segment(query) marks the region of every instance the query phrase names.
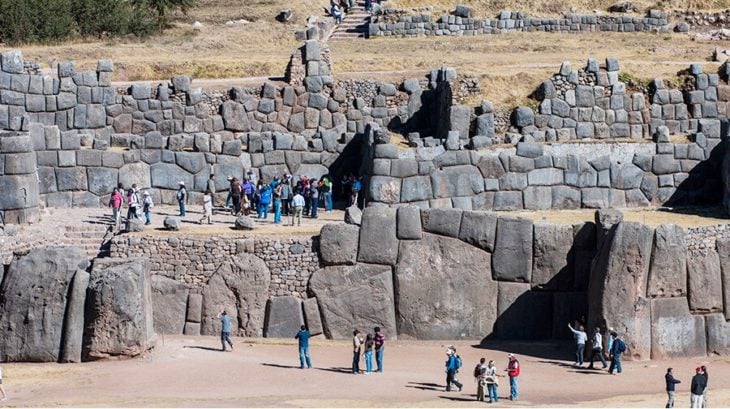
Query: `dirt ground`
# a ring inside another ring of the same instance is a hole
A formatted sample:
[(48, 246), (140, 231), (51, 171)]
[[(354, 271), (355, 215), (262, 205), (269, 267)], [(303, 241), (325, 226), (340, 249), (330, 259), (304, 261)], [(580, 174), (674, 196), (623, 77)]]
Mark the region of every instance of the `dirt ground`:
[(544, 343), (497, 345), (485, 350), (476, 346), (476, 341), (453, 342), (464, 362), (459, 378), (464, 384), (464, 390), (446, 393), (443, 366), (446, 341), (393, 341), (386, 344), (384, 363), (385, 371), (367, 376), (349, 374), (352, 358), (348, 341), (313, 340), (310, 349), (314, 369), (300, 371), (295, 340), (258, 340), (234, 339), (235, 351), (229, 354), (218, 351), (219, 343), (216, 337), (171, 337), (160, 338), (158, 349), (139, 359), (75, 364), (5, 364), (3, 385), (11, 398), (0, 406), (148, 407), (482, 407), (487, 404), (475, 401), (476, 386), (470, 372), (480, 357), (494, 359), (501, 371), (507, 364), (506, 352), (516, 353), (522, 365), (519, 400), (513, 403), (506, 399), (509, 393), (508, 381), (501, 381), (498, 407), (556, 406), (595, 407), (661, 407), (665, 404), (664, 375), (667, 366), (672, 366), (676, 377), (683, 382), (677, 386), (677, 407), (686, 407), (689, 403), (689, 383), (695, 367), (704, 363), (711, 372), (708, 400), (713, 407), (730, 407), (730, 389), (722, 380), (730, 377), (730, 364), (727, 358), (715, 357), (644, 362), (625, 362), (623, 374), (612, 376), (601, 370), (577, 369), (571, 366), (572, 348), (570, 344)]

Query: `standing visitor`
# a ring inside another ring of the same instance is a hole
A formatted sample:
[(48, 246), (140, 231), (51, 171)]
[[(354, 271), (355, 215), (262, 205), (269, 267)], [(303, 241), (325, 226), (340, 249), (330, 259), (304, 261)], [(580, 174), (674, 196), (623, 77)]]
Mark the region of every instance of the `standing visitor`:
[(283, 215), (288, 217), (290, 214), (290, 204), (292, 196), (291, 179), (290, 175), (283, 175), (281, 183), (281, 191), (282, 213)]
[(306, 363), (308, 369), (312, 368), (309, 352), (308, 350), (309, 346), (309, 342), (310, 334), (305, 325), (301, 325), (300, 330), (296, 335), (294, 339), (298, 339), (299, 354), (300, 364), (300, 369), (304, 369)]
[(253, 205), (254, 201), (255, 190), (255, 186), (252, 182), (251, 179), (246, 179), (243, 185), (243, 194), (247, 197), (249, 204)]
[(179, 184), (179, 188), (176, 195), (179, 206), (179, 216), (184, 217), (186, 213), (185, 205), (187, 197), (187, 191), (185, 187), (185, 182), (180, 180)]
[(509, 360), (507, 370), (510, 381), (510, 400), (514, 401), (518, 400), (518, 383), (517, 379), (520, 374), (520, 370), (521, 370), (519, 362), (513, 354), (508, 354), (508, 358)]
[(232, 213), (233, 216), (238, 216), (241, 212), (242, 187), (238, 179), (234, 177), (231, 182), (230, 187), (230, 194), (232, 201), (233, 206)]
[(282, 187), (281, 182), (274, 187), (273, 192), (273, 199), (274, 219), (273, 223), (277, 224), (281, 222), (281, 218), (282, 198), (281, 199), (282, 191)]
[(333, 208), (332, 201), (332, 182), (328, 176), (322, 178), (321, 183), (322, 195), (324, 203), (325, 212), (328, 213), (332, 212)]
[(226, 210), (231, 208), (231, 206), (233, 195), (233, 191), (232, 193), (231, 185), (233, 181), (234, 178), (228, 175), (227, 180), (229, 184), (229, 187), (225, 205)]
[(350, 201), (350, 206), (358, 206), (358, 198), (360, 190), (362, 185), (361, 180), (353, 175), (350, 181), (351, 188)]
[(222, 310), (217, 316), (221, 322), (221, 337), (222, 351), (225, 352), (226, 350), (226, 341), (230, 347), (230, 350), (233, 351), (233, 345), (230, 339), (231, 327), (231, 320), (226, 311)]
[(110, 200), (110, 207), (112, 208), (114, 223), (115, 223), (114, 232), (119, 231), (121, 224), (121, 209), (123, 202), (123, 197), (118, 187), (115, 187), (111, 195)]
[(709, 381), (708, 374), (706, 366), (702, 365), (701, 367), (703, 376), (705, 381), (705, 387), (703, 392), (702, 401), (702, 408), (706, 408), (708, 403), (707, 396), (708, 383)]
[(360, 372), (359, 364), (361, 351), (363, 342), (363, 339), (361, 338), (359, 330), (355, 329), (353, 333), (353, 355), (352, 370), (353, 374), (359, 374)]
[(701, 408), (703, 404), (703, 397), (704, 391), (706, 387), (706, 380), (702, 373), (701, 367), (697, 367), (696, 372), (691, 381), (691, 408)]
[(613, 375), (615, 370), (617, 374), (622, 372), (621, 360), (621, 356), (626, 350), (626, 346), (623, 340), (621, 340), (617, 333), (613, 332), (612, 334), (614, 339), (612, 346), (612, 351), (610, 351), (610, 355), (612, 360), (611, 364), (609, 368), (609, 373)]
[(605, 356), (606, 354), (606, 358), (610, 358), (610, 354), (612, 350), (613, 347), (614, 337), (613, 335), (615, 332), (614, 328), (610, 327), (609, 327), (608, 331), (607, 342), (607, 346)]
[(447, 377), (446, 378), (446, 391), (450, 392), (452, 383), (461, 391), (464, 385), (456, 379), (456, 375), (461, 366), (461, 361), (460, 357), (456, 354), (456, 350), (453, 346), (449, 346), (446, 352), (447, 356), (447, 360), (445, 364), (446, 368)]
[(268, 218), (269, 206), (271, 202), (272, 196), (272, 191), (270, 185), (260, 184), (259, 196), (258, 213), (258, 218), (265, 220)]
[(668, 368), (665, 375), (666, 389), (668, 397), (668, 400), (665, 408), (673, 408), (674, 406), (675, 385), (682, 382), (673, 377), (672, 368)]
[(374, 347), (375, 344), (373, 335), (369, 333), (366, 336), (364, 347), (365, 347), (364, 358), (365, 358), (366, 370), (365, 374), (370, 375), (372, 371), (372, 366)]
[(139, 209), (141, 204), (139, 196), (137, 190), (137, 185), (133, 184), (131, 188), (128, 190), (127, 197), (128, 208), (127, 217), (127, 222), (131, 221), (133, 218), (137, 218)]
[(154, 204), (150, 195), (149, 192), (145, 191), (143, 193), (143, 199), (142, 203), (144, 215), (146, 220), (145, 225), (150, 225), (151, 223), (151, 210), (154, 206)]
[(298, 192), (294, 196), (292, 200), (292, 204), (293, 210), (291, 218), (291, 225), (293, 226), (296, 218), (297, 222), (297, 226), (301, 226), (301, 219), (305, 203), (303, 196)]
[(375, 349), (377, 368), (377, 372), (383, 373), (383, 360), (384, 350), (385, 334), (382, 332), (380, 327), (374, 327), (375, 337)]
[(482, 357), (479, 362), (476, 366), (474, 370), (474, 376), (477, 383), (477, 393), (476, 400), (483, 402), (485, 394), (484, 391), (486, 371), (487, 371), (486, 358)]
[(602, 364), (603, 369), (608, 368), (603, 354), (602, 345), (602, 336), (600, 332), (600, 327), (595, 327), (592, 340), (592, 349), (590, 359), (589, 369), (593, 369), (594, 358), (595, 358), (597, 354)]
[(497, 391), (498, 387), (498, 377), (501, 376), (497, 374), (496, 366), (493, 360), (490, 360), (487, 366), (487, 369), (485, 375), (485, 381), (487, 385), (489, 401), (489, 403), (494, 403), (498, 402), (498, 395)]
[(587, 335), (584, 331), (584, 327), (581, 325), (579, 325), (578, 330), (575, 330), (569, 322), (568, 327), (573, 333), (576, 343), (576, 361), (573, 366), (582, 366), (584, 362), (585, 344), (587, 339)]
[(206, 190), (206, 191), (203, 197), (203, 215), (198, 223), (201, 224), (207, 219), (207, 224), (213, 224), (211, 218), (212, 220), (213, 203), (212, 194), (210, 190)]
[(215, 180), (216, 176), (213, 174), (211, 174), (208, 181), (207, 180), (207, 184), (206, 188), (211, 192), (212, 204), (212, 206), (215, 207), (215, 195), (216, 191)]
[(336, 25), (337, 24), (338, 25), (342, 23), (342, 12), (339, 4), (332, 4), (332, 6), (330, 12), (333, 17), (334, 17)]
[(317, 217), (317, 213), (319, 201), (319, 192), (318, 188), (317, 179), (312, 179), (310, 182), (310, 188), (309, 193), (311, 210), (310, 215), (311, 218), (316, 219)]

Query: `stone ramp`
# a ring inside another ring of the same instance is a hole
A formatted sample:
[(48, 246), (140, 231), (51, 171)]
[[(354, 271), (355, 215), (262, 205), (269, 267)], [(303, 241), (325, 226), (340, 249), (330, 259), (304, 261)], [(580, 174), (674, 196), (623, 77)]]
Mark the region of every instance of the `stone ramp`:
[(370, 21), (370, 14), (365, 9), (364, 1), (358, 1), (348, 14), (344, 16), (343, 21), (332, 33), (329, 40), (344, 40), (360, 38), (366, 38)]
[(63, 241), (63, 245), (75, 246), (84, 250), (90, 259), (98, 257), (109, 257), (109, 246), (110, 240), (113, 236), (110, 225), (98, 223), (85, 223), (80, 225), (72, 225), (66, 226), (66, 232)]

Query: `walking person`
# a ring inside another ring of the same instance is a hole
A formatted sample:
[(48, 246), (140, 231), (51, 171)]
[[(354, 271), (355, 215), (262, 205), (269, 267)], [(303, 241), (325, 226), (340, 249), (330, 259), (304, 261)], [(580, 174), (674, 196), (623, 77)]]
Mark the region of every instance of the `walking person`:
[(309, 352), (309, 342), (310, 334), (305, 325), (301, 325), (300, 330), (295, 337), (298, 341), (299, 353), (300, 365), (300, 369), (304, 369), (306, 362), (307, 368), (311, 369), (312, 367)]
[(298, 192), (293, 196), (292, 203), (293, 210), (291, 218), (291, 225), (293, 226), (296, 218), (297, 223), (297, 227), (301, 225), (301, 220), (302, 214), (305, 204), (303, 196)]
[(121, 209), (123, 202), (123, 197), (119, 188), (115, 187), (111, 195), (109, 204), (112, 209), (112, 214), (114, 221), (114, 231), (116, 232), (120, 230), (121, 226)]
[(485, 379), (487, 368), (486, 362), (486, 358), (482, 357), (479, 362), (476, 366), (474, 370), (474, 377), (477, 384), (477, 393), (476, 400), (483, 402), (485, 396), (484, 387), (486, 384)]
[(374, 337), (372, 334), (368, 333), (365, 340), (364, 347), (364, 355), (366, 367), (365, 375), (369, 375), (372, 373), (372, 369), (373, 355), (375, 346)]
[(383, 360), (384, 350), (385, 334), (382, 332), (380, 327), (375, 327), (374, 329), (375, 337), (374, 342), (375, 340), (375, 352), (376, 356), (377, 372), (383, 373)]
[(177, 192), (176, 196), (179, 206), (179, 216), (184, 217), (186, 214), (186, 210), (185, 206), (187, 197), (187, 192), (184, 181), (179, 181), (179, 188)]
[(508, 372), (508, 374), (510, 381), (510, 400), (514, 401), (518, 400), (518, 383), (517, 379), (520, 374), (520, 366), (519, 362), (513, 354), (508, 354), (508, 358), (509, 360), (507, 369), (504, 370)]
[(610, 354), (612, 350), (613, 347), (614, 337), (613, 335), (615, 332), (614, 328), (610, 327), (609, 326), (607, 337), (607, 346), (605, 354), (606, 358), (610, 358)]
[(594, 367), (593, 363), (596, 356), (598, 356), (602, 364), (602, 368), (606, 370), (607, 366), (603, 353), (602, 338), (599, 326), (594, 329), (592, 340), (592, 349), (590, 359), (589, 369), (593, 369)]
[(362, 350), (363, 340), (360, 335), (360, 330), (355, 329), (353, 333), (353, 355), (352, 370), (353, 374), (360, 374), (360, 370), (359, 365), (361, 350)]
[(672, 373), (672, 369), (670, 366), (665, 374), (666, 390), (668, 396), (668, 400), (666, 404), (665, 408), (674, 408), (675, 385), (682, 382), (676, 379), (675, 379)]
[(696, 372), (691, 381), (691, 408), (701, 408), (703, 405), (703, 396), (706, 386), (706, 379), (703, 374), (701, 367), (697, 367)]
[(222, 351), (225, 352), (226, 350), (226, 342), (230, 346), (230, 350), (233, 351), (233, 344), (230, 339), (231, 327), (231, 320), (230, 316), (228, 316), (226, 311), (222, 310), (217, 316), (221, 322), (221, 337)]
[(319, 186), (316, 179), (312, 179), (310, 183), (309, 195), (310, 199), (310, 208), (311, 206), (310, 217), (316, 220), (317, 214), (319, 202)]
[(211, 225), (212, 224), (213, 205), (213, 201), (212, 194), (210, 190), (206, 190), (206, 191), (203, 197), (203, 215), (198, 222), (200, 224), (204, 223), (202, 222), (207, 219), (207, 224)]
[(145, 217), (146, 220), (145, 225), (150, 225), (151, 223), (151, 210), (154, 206), (154, 204), (149, 192), (145, 191), (143, 193), (143, 198), (142, 202), (143, 210)]
[(446, 392), (451, 392), (451, 385), (454, 384), (460, 392), (464, 386), (456, 379), (456, 375), (461, 366), (461, 358), (456, 354), (456, 350), (453, 346), (449, 346), (446, 351), (447, 359), (445, 363), (446, 371), (447, 375), (446, 380)]
[(582, 366), (584, 362), (585, 346), (587, 336), (582, 325), (579, 325), (577, 330), (572, 327), (569, 322), (568, 327), (573, 333), (576, 343), (576, 361), (573, 366)]
[(211, 192), (212, 206), (215, 207), (215, 199), (216, 187), (215, 182), (216, 176), (213, 174), (211, 174), (207, 182), (207, 184), (206, 188)]
[(609, 373), (613, 375), (615, 370), (617, 374), (622, 372), (621, 360), (621, 356), (626, 350), (626, 343), (621, 339), (615, 331), (612, 334), (614, 340), (612, 344), (612, 350), (610, 351), (611, 363), (609, 369)]
[(498, 387), (498, 376), (496, 366), (493, 360), (489, 360), (485, 374), (485, 380), (487, 387), (489, 400), (487, 401), (490, 403), (495, 403), (499, 400), (497, 391)]
[(281, 219), (282, 199), (281, 197), (282, 193), (282, 184), (280, 183), (274, 187), (273, 192), (273, 199), (274, 221), (275, 224), (281, 223)]

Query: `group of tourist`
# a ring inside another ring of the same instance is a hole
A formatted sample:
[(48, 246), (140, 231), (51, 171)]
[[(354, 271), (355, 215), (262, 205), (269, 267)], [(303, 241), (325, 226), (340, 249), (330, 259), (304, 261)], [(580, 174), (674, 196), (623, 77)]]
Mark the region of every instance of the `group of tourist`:
[[(482, 357), (474, 369), (474, 376), (477, 383), (477, 401), (485, 401), (485, 395), (484, 388), (486, 385), (487, 393), (488, 403), (495, 403), (499, 401), (498, 390), (499, 378), (504, 376), (499, 374), (494, 361), (490, 360), (486, 364), (486, 358)], [(446, 391), (450, 391), (451, 383), (455, 384), (461, 392), (463, 385), (455, 379), (456, 373), (461, 365), (461, 360), (452, 345), (447, 350), (447, 359), (446, 363), (447, 379)], [(521, 369), (520, 364), (515, 355), (509, 353), (507, 366), (504, 370), (507, 374), (510, 384), (510, 400), (514, 401), (518, 399), (518, 379)]]
[(362, 357), (364, 359), (366, 368), (364, 374), (368, 375), (373, 372), (372, 363), (373, 359), (373, 355), (375, 355), (377, 367), (376, 372), (383, 372), (383, 359), (385, 336), (379, 327), (374, 327), (374, 333), (367, 333), (364, 339), (359, 330), (355, 329), (353, 333), (353, 350), (352, 373), (357, 374), (363, 373), (360, 368), (359, 364)]
[[(355, 4), (355, 0), (330, 0), (330, 8), (329, 12), (331, 16), (335, 19), (336, 24), (342, 24), (343, 14), (348, 14), (353, 8)], [(373, 0), (365, 0), (365, 9), (369, 14), (373, 14)], [(375, 0), (377, 4), (381, 4), (382, 0)]]
[[(707, 398), (708, 374), (706, 366), (703, 365), (695, 369), (695, 374), (692, 378), (690, 388), (690, 402), (691, 408), (706, 408), (708, 403)], [(673, 377), (673, 368), (668, 368), (665, 375), (666, 389), (668, 399), (665, 408), (673, 408), (676, 388), (675, 385), (681, 383), (681, 381)]]
[(128, 208), (126, 218), (127, 223), (133, 219), (145, 219), (145, 225), (151, 225), (151, 211), (154, 206), (152, 198), (148, 191), (142, 191), (140, 197), (140, 192), (135, 183), (126, 191), (120, 182), (113, 190), (111, 195), (109, 204), (112, 209), (112, 215), (115, 225), (115, 231), (121, 230), (122, 216), (122, 206), (125, 201), (124, 195), (126, 192), (126, 201)]
[[(592, 333), (590, 341), (591, 350), (588, 369), (594, 369), (594, 362), (596, 357), (601, 361), (603, 369), (609, 368), (608, 372), (613, 375), (618, 374), (622, 372), (621, 359), (622, 354), (626, 352), (627, 348), (626, 343), (621, 339), (616, 331), (612, 328), (608, 328), (608, 336), (606, 346), (607, 356), (611, 361), (610, 367), (606, 362), (606, 357), (603, 350), (603, 338), (600, 327), (595, 327)], [(568, 327), (573, 334), (576, 342), (576, 360), (573, 366), (582, 367), (584, 363), (585, 349), (588, 338), (584, 324), (576, 323), (576, 329), (569, 322)]]

